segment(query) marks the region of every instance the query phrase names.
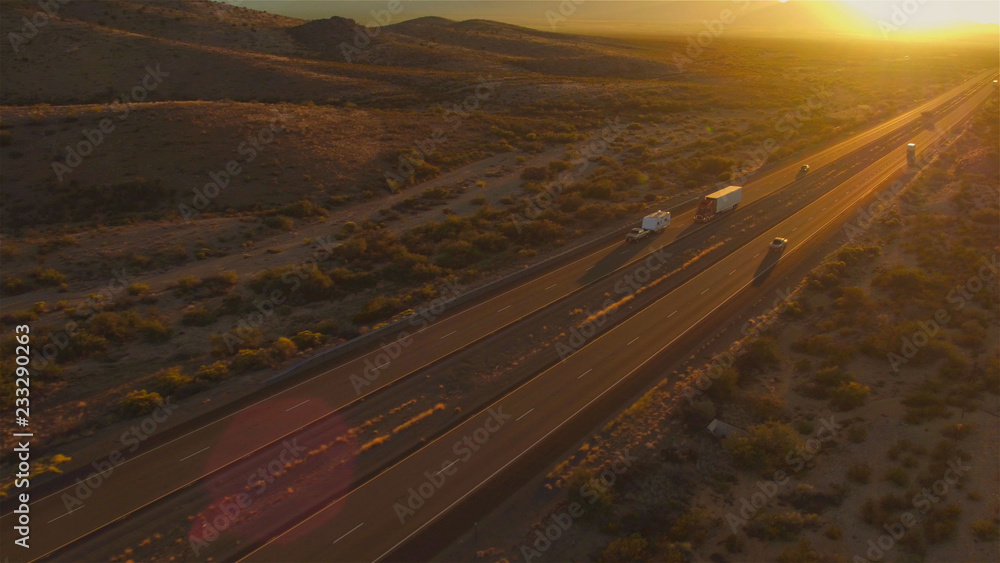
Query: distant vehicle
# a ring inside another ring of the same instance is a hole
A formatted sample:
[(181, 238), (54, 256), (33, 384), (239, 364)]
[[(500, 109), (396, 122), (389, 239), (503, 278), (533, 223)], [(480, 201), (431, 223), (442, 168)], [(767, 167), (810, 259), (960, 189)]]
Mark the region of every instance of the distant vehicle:
[(660, 210), (644, 217), (641, 226), (642, 229), (654, 231), (658, 233), (662, 232), (670, 224), (671, 218), (671, 213)]
[(800, 168), (800, 173), (806, 173), (809, 171), (810, 167), (807, 163), (806, 165), (802, 165)]
[(650, 235), (653, 231), (647, 229), (637, 228), (633, 228), (626, 236), (626, 242), (635, 242)]
[(911, 166), (916, 165), (916, 147), (914, 143), (909, 143), (907, 146), (907, 164)]
[(769, 250), (772, 252), (782, 252), (786, 248), (788, 240), (786, 238), (776, 237), (769, 246)]
[(993, 82), (992, 83), (995, 88), (998, 87), (998, 80), (993, 80)]
[(738, 186), (731, 186), (707, 195), (699, 204), (696, 212), (695, 221), (700, 222), (707, 222), (713, 219), (720, 214), (729, 211), (735, 210), (742, 200), (742, 187)]

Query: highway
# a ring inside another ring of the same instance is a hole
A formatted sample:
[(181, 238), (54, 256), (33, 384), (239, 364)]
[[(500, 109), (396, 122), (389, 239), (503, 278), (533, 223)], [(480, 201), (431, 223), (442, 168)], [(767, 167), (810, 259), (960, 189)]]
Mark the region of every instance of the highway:
[[(80, 504), (67, 509), (62, 492), (73, 494), (74, 485), (32, 503), (33, 529), (32, 547), (26, 558), (39, 558), (91, 532), (246, 458), (295, 432), (359, 401), (350, 377), (362, 374), (367, 361), (375, 361), (379, 348), (332, 368), (315, 370), (315, 374), (244, 410), (227, 416), (153, 448), (142, 450), (104, 476), (103, 483)], [(677, 213), (673, 226), (641, 255), (618, 259), (621, 243), (609, 244), (477, 304), (443, 316), (413, 336), (413, 343), (407, 347), (405, 359), (384, 364), (378, 379), (365, 392), (372, 393), (478, 341), (556, 301), (567, 298), (596, 279), (639, 261), (689, 231), (691, 212)], [(971, 81), (907, 113), (807, 157), (814, 171), (832, 162), (919, 118), (920, 114), (968, 91)], [(746, 186), (744, 206), (766, 197), (796, 179), (798, 162), (765, 174)], [(1, 545), (5, 553), (26, 554), (22, 549), (12, 550), (6, 535)], [(5, 514), (0, 524), (10, 526), (11, 514)], [(456, 429), (465, 427), (479, 419), (475, 416)], [(638, 351), (642, 338), (629, 345)], [(618, 327), (602, 339), (622, 330)], [(986, 73), (975, 80), (983, 83)], [(790, 250), (796, 248), (794, 234)], [(357, 491), (368, 490), (367, 484)], [(348, 501), (356, 492), (343, 499)]]
[[(905, 168), (905, 149), (901, 146), (779, 225), (772, 226), (738, 252), (730, 254), (664, 298), (594, 340), (577, 352), (363, 485), (250, 554), (245, 561), (354, 561), (381, 560), (489, 483), (520, 458), (532, 453), (555, 455), (539, 447), (545, 440), (690, 332), (725, 303), (747, 292), (773, 259), (766, 247), (775, 236), (789, 237), (789, 244), (775, 269), (780, 270), (847, 220), (854, 208)], [(940, 133), (964, 119), (989, 96), (996, 94), (984, 87), (939, 123), (939, 130), (922, 132), (912, 140), (920, 146), (929, 146)]]

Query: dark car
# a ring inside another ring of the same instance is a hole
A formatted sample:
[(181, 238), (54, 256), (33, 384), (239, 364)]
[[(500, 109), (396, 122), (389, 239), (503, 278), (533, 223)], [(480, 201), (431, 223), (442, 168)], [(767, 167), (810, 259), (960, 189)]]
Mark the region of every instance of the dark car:
[(800, 173), (806, 173), (808, 172), (810, 168), (809, 165), (802, 165), (800, 169)]

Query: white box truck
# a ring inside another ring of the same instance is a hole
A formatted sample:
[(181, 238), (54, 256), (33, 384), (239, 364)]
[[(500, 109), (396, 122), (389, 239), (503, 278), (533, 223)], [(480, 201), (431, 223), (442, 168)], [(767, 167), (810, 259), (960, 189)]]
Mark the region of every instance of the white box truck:
[(735, 210), (742, 201), (742, 187), (738, 186), (730, 186), (721, 190), (709, 194), (699, 203), (695, 217), (695, 221), (700, 222), (707, 222), (713, 219), (720, 214), (728, 211)]

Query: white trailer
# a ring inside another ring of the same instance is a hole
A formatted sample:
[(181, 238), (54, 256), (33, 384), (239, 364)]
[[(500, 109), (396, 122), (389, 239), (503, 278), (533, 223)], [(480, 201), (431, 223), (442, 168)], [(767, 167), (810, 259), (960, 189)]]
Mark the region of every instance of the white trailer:
[(742, 201), (742, 187), (738, 186), (731, 186), (707, 195), (699, 204), (696, 213), (695, 220), (699, 222), (706, 222), (711, 220), (720, 214), (728, 211), (735, 210)]
[(644, 217), (640, 228), (647, 230), (654, 231), (658, 233), (662, 232), (670, 224), (671, 218), (671, 213), (660, 210)]

